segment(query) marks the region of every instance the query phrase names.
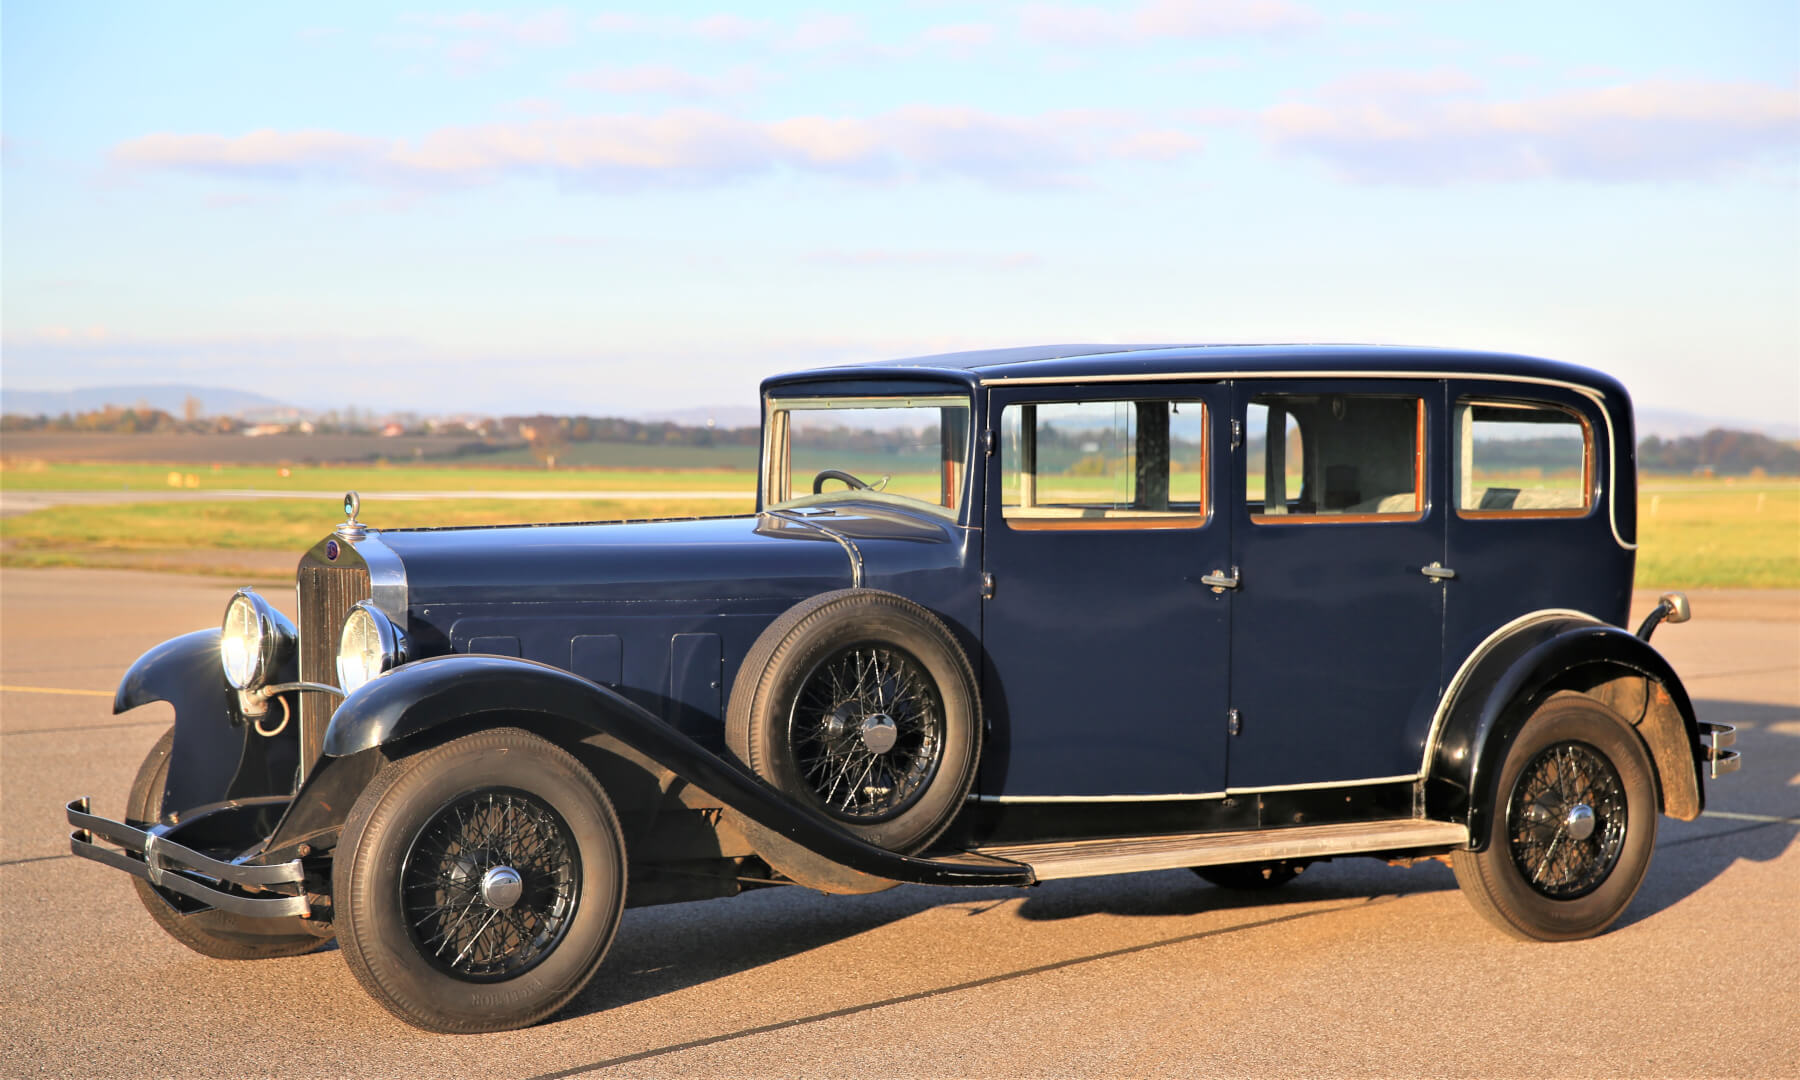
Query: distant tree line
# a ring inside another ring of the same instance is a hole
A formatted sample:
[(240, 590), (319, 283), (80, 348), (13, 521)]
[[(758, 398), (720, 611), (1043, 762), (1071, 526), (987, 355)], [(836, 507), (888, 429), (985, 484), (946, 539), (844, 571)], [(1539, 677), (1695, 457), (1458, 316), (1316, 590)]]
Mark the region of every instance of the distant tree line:
[(1800, 444), (1773, 439), (1758, 433), (1726, 429), (1713, 429), (1700, 436), (1684, 436), (1670, 441), (1651, 436), (1640, 442), (1638, 452), (1639, 467), (1646, 470), (1687, 472), (1706, 471), (1723, 474), (1742, 474), (1760, 470), (1766, 473), (1786, 475), (1800, 474)]

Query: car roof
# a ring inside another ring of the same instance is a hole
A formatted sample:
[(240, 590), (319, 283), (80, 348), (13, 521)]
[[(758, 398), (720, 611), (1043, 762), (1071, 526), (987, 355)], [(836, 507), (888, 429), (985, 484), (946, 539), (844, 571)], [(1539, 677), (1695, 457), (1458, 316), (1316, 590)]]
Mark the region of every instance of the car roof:
[(1217, 377), (1321, 374), (1418, 376), (1485, 375), (1578, 384), (1608, 393), (1623, 394), (1623, 388), (1607, 374), (1575, 365), (1520, 354), (1417, 346), (1347, 344), (1107, 344), (1089, 343), (1034, 346), (955, 352), (809, 370), (771, 378), (764, 386), (831, 379), (868, 380), (935, 378), (971, 383), (1111, 381), (1181, 377)]

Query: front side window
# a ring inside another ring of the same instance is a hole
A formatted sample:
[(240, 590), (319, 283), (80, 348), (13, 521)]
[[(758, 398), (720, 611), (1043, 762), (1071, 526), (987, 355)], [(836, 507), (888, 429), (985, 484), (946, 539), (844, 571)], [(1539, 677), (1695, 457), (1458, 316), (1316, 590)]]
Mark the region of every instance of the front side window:
[(851, 497), (927, 511), (955, 520), (965, 488), (970, 418), (969, 398), (960, 394), (917, 396), (799, 397), (769, 399), (764, 484), (769, 509), (801, 507)]
[(1547, 404), (1462, 399), (1455, 412), (1459, 442), (1456, 501), (1461, 517), (1549, 517), (1585, 515), (1591, 504), (1593, 465), (1592, 439), (1587, 423), (1570, 410)]
[(1206, 515), (1206, 409), (1199, 401), (1121, 400), (1008, 405), (1001, 415), (1002, 488), (999, 497), (1002, 518), (1014, 529), (1133, 529), (1199, 527)]
[(1417, 520), (1423, 513), (1425, 404), (1420, 397), (1352, 394), (1272, 394), (1255, 396), (1247, 408), (1246, 503), (1255, 522)]

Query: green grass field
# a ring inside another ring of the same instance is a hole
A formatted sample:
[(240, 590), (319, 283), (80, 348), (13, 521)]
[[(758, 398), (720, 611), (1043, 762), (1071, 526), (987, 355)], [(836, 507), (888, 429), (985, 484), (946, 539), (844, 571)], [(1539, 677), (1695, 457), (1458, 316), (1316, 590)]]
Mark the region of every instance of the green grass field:
[[(270, 468), (231, 466), (216, 470), (183, 470), (180, 482), (194, 474), (197, 489), (360, 491), (364, 496), (363, 521), (384, 528), (693, 516), (750, 512), (754, 503), (755, 478), (750, 471), (688, 470), (565, 470), (424, 467), (292, 467), (287, 478)], [(335, 499), (190, 500), (59, 507), (0, 519), (0, 561), (8, 565), (94, 565), (172, 568), (171, 552), (281, 551), (297, 554), (329, 532), (339, 513)], [(1638, 584), (1648, 588), (1800, 588), (1800, 481), (1788, 479), (1703, 479), (1650, 477), (1640, 486)], [(0, 473), (0, 487), (22, 490), (167, 489), (168, 466), (100, 465), (49, 465)], [(381, 491), (740, 491), (729, 498), (518, 499), (455, 498), (383, 501)], [(204, 569), (207, 561), (190, 559), (185, 568)]]
[(362, 466), (224, 466), (36, 463), (9, 466), (0, 472), (0, 487), (15, 490), (159, 490), (177, 487), (205, 490), (330, 491), (356, 490), (365, 495), (387, 491), (566, 491), (743, 490), (755, 494), (754, 452), (743, 469), (657, 468), (567, 468), (418, 465)]

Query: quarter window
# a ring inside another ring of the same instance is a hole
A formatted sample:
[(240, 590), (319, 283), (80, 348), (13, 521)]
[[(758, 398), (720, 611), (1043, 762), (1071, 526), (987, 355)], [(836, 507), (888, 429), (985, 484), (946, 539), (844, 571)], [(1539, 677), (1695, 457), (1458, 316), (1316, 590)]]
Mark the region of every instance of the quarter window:
[(1123, 400), (1114, 401), (1009, 405), (1002, 412), (1002, 517), (1015, 529), (1143, 529), (1197, 527), (1203, 523), (1207, 507), (1206, 409), (1199, 401)]
[(1424, 402), (1418, 397), (1342, 394), (1284, 394), (1255, 396), (1247, 409), (1246, 502), (1255, 522), (1415, 520), (1423, 514)]
[(1456, 412), (1459, 445), (1456, 493), (1458, 512), (1465, 517), (1551, 517), (1584, 515), (1592, 504), (1593, 451), (1591, 433), (1583, 418), (1569, 410), (1547, 404), (1468, 400), (1459, 401)]

